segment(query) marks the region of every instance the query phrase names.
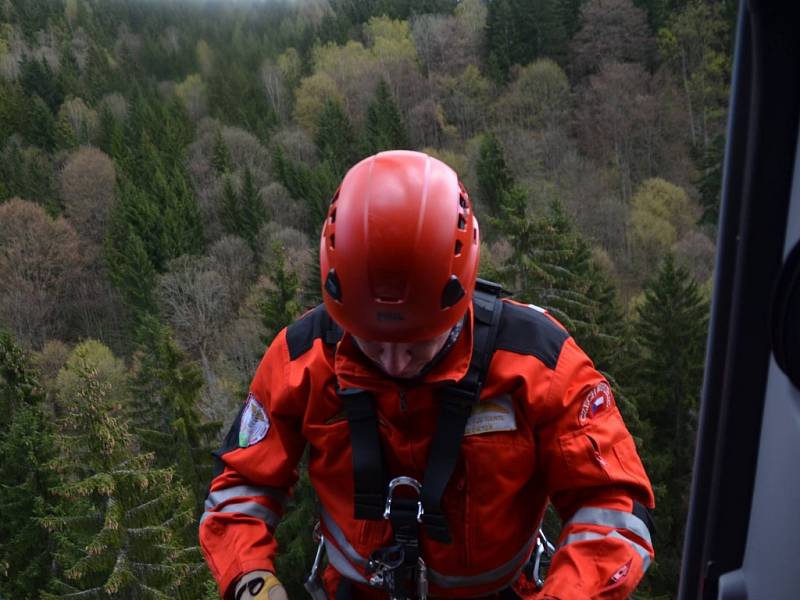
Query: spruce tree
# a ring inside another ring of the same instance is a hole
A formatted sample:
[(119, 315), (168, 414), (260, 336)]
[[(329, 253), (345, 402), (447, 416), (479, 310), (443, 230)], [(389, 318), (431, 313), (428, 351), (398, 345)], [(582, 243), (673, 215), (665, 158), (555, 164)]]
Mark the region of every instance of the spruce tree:
[(49, 500), (48, 490), (56, 484), (56, 479), (47, 465), (54, 455), (52, 429), (43, 407), (44, 393), (40, 386), (38, 375), (33, 369), (28, 358), (7, 332), (0, 330), (0, 457), (0, 512), (3, 516), (0, 522), (0, 595), (10, 598), (35, 598), (47, 584), (52, 559), (51, 548), (46, 531), (38, 522), (47, 512)]
[(168, 327), (161, 325), (155, 317), (149, 316), (144, 319), (137, 332), (138, 343), (133, 358), (130, 386), (136, 401), (128, 407), (128, 414), (144, 449), (155, 453), (157, 467), (174, 466), (181, 481), (190, 488), (193, 494), (195, 515), (199, 517), (211, 473), (211, 452), (220, 424), (215, 422), (203, 423), (198, 408), (201, 391), (204, 382), (201, 370), (176, 343)]
[(267, 220), (266, 210), (260, 192), (257, 188), (251, 171), (249, 167), (245, 167), (243, 180), (240, 195), (241, 212), (242, 220), (240, 227), (241, 234), (238, 234), (249, 242), (252, 250), (257, 253), (259, 250), (258, 235), (261, 228)]
[(330, 201), (341, 180), (329, 161), (325, 160), (312, 168), (303, 163), (296, 163), (286, 156), (280, 146), (276, 145), (273, 151), (273, 172), (275, 176), (286, 188), (293, 199), (307, 204), (312, 215), (311, 230), (307, 233), (317, 235), (319, 226), (327, 216)]
[(398, 108), (391, 95), (388, 85), (382, 78), (377, 87), (373, 101), (369, 104), (365, 126), (365, 154), (371, 155), (384, 150), (403, 149), (409, 148), (408, 134)]
[(358, 157), (357, 142), (353, 127), (340, 102), (328, 97), (317, 119), (317, 131), (315, 140), (320, 160), (329, 161), (337, 175), (342, 177), (345, 173), (356, 161)]
[(634, 328), (634, 339), (637, 359), (633, 362), (629, 376), (641, 415), (650, 426), (641, 451), (651, 480), (661, 483), (656, 488), (656, 516), (658, 524), (655, 543), (660, 550), (650, 578), (656, 593), (670, 593), (680, 572), (680, 557), (688, 499), (697, 424), (696, 420), (702, 381), (709, 306), (686, 269), (677, 265), (669, 254), (664, 260), (658, 272), (645, 289), (643, 302), (639, 308)]
[(57, 126), (56, 121), (50, 109), (44, 101), (38, 96), (34, 96), (32, 100), (26, 130), (26, 140), (31, 144), (39, 147), (48, 152), (55, 149), (57, 140)]
[(242, 220), (239, 198), (239, 196), (233, 182), (233, 176), (229, 173), (223, 174), (223, 185), (220, 220), (226, 233), (233, 235), (239, 235), (238, 228)]
[(216, 131), (212, 152), (211, 164), (218, 176), (224, 175), (232, 170), (232, 159), (230, 151), (223, 138), (221, 129), (219, 127)]
[(272, 256), (268, 266), (268, 274), (273, 287), (266, 291), (265, 295), (260, 304), (261, 319), (266, 332), (263, 338), (264, 344), (270, 344), (275, 335), (284, 327), (291, 323), (298, 316), (300, 309), (298, 298), (300, 290), (299, 277), (288, 262), (285, 249), (279, 241), (273, 241), (271, 245)]
[(513, 177), (505, 161), (503, 149), (493, 132), (488, 132), (482, 136), (479, 151), (479, 157), (476, 169), (478, 184), (478, 200), (494, 214), (499, 214), (502, 197), (509, 192), (514, 184)]
[(200, 597), (208, 576), (202, 567), (202, 559), (197, 546), (186, 546), (181, 539), (186, 529), (193, 526), (193, 513), (189, 489), (175, 478), (173, 470), (153, 467), (153, 454), (137, 453), (135, 440), (128, 427), (109, 400), (107, 384), (100, 381), (88, 361), (79, 354), (71, 367), (79, 382), (75, 395), (61, 400), (66, 413), (57, 421), (56, 447), (58, 451), (54, 466), (64, 482), (52, 490), (61, 500), (52, 514), (42, 519), (56, 543), (56, 573), (49, 592), (40, 596), (47, 600), (72, 597), (133, 599), (149, 598)]

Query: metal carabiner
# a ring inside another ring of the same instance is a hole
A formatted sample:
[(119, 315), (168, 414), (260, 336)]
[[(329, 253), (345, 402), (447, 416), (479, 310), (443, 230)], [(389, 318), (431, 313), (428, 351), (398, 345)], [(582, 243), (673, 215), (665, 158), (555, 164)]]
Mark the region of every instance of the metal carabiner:
[(534, 558), (532, 572), (532, 578), (537, 590), (541, 590), (544, 585), (544, 580), (541, 574), (542, 559), (543, 557), (549, 562), (555, 552), (555, 547), (549, 542), (542, 529), (539, 529), (536, 539), (536, 548), (534, 552)]
[(416, 518), (417, 522), (422, 523), (422, 518), (424, 514), (424, 510), (422, 505), (421, 498), (422, 485), (419, 481), (411, 477), (405, 476), (400, 476), (391, 480), (388, 485), (387, 498), (383, 515), (383, 519), (390, 519), (392, 501), (394, 490), (400, 486), (407, 486), (414, 489), (419, 499), (417, 503), (417, 514)]
[(325, 542), (324, 537), (319, 531), (319, 523), (314, 532), (314, 537), (318, 539), (318, 545), (314, 561), (310, 572), (304, 583), (304, 587), (313, 600), (327, 600), (328, 596), (320, 577), (319, 572)]

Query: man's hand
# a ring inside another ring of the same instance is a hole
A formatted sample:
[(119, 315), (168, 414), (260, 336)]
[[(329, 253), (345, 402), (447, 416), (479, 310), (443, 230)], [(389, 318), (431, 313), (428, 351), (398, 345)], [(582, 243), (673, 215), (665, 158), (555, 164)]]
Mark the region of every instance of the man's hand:
[(289, 600), (284, 587), (273, 573), (266, 571), (254, 571), (244, 575), (236, 585), (235, 600)]

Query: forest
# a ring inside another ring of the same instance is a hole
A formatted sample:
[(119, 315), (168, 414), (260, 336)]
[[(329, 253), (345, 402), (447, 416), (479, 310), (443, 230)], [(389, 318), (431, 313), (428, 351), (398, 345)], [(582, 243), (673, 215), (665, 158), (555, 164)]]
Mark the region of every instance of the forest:
[[(384, 149), (415, 148), (440, 158), (458, 171), (472, 197), (482, 229), (481, 276), (501, 283), (519, 299), (545, 307), (562, 322), (608, 378), (656, 490), (656, 559), (635, 597), (666, 600), (676, 593), (690, 482), (709, 308), (737, 2), (723, 0), (0, 0), (0, 598), (219, 599), (197, 544), (197, 526), (211, 472), (211, 458), (244, 399), (257, 364), (276, 332), (321, 300), (317, 237), (330, 199), (346, 170), (361, 158)], [(315, 546), (310, 534), (317, 516), (314, 492), (304, 476), (277, 533), (282, 548), (277, 571), (292, 598), (299, 598)], [(549, 518), (550, 537), (557, 537), (558, 519)]]

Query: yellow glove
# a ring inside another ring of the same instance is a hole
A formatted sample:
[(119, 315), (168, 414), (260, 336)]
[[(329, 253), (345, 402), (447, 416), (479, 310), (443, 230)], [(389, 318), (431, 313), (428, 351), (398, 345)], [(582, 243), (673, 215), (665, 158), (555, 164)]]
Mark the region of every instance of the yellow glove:
[(273, 573), (266, 571), (254, 571), (244, 575), (236, 585), (235, 600), (289, 600), (284, 587)]

